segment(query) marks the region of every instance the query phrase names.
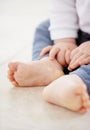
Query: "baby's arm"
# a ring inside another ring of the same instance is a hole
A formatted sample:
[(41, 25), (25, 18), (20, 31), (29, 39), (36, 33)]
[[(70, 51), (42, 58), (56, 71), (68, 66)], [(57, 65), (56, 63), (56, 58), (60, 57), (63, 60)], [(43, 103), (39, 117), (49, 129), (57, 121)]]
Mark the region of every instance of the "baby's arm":
[(79, 47), (78, 47), (72, 51), (70, 57), (71, 61), (68, 68), (70, 70), (72, 70), (82, 65), (86, 64), (90, 64), (90, 41), (82, 43)]
[[(60, 64), (64, 66), (68, 66), (66, 65), (69, 64), (70, 60), (69, 57), (70, 53), (76, 46), (75, 40), (78, 36), (77, 32), (79, 27), (78, 24), (78, 18), (76, 6), (76, 1), (74, 0), (51, 0), (51, 7), (50, 12), (51, 10), (50, 21), (50, 26), (49, 28), (50, 32), (50, 36), (51, 40), (53, 40), (55, 44), (55, 45), (47, 47), (42, 51), (47, 52), (51, 51), (49, 55), (51, 59), (55, 58), (55, 55), (57, 59)], [(41, 53), (41, 55), (44, 54), (46, 53)], [(57, 39), (59, 40), (56, 40)]]
[(56, 58), (59, 63), (63, 66), (67, 66), (69, 64), (70, 60), (70, 53), (73, 49), (77, 47), (76, 44), (75, 39), (71, 38), (66, 38), (64, 39), (59, 39), (54, 41), (54, 45), (53, 46), (49, 46), (43, 49), (41, 53), (41, 56), (45, 55), (48, 51), (49, 52), (49, 56), (51, 60), (55, 59)]

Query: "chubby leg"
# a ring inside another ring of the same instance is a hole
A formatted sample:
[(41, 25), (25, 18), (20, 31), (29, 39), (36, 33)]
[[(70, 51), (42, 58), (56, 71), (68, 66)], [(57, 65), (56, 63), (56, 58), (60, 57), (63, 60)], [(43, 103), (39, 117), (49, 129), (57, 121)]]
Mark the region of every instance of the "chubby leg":
[(89, 96), (88, 95), (87, 88), (85, 84), (80, 77), (74, 74), (70, 74), (72, 75), (65, 75), (52, 82), (51, 84), (44, 88), (43, 95), (45, 100), (51, 103), (55, 104), (59, 106), (64, 107), (72, 111), (82, 112), (82, 113), (86, 112), (87, 109), (90, 108)]
[(43, 58), (41, 60), (35, 61), (34, 61), (28, 64), (16, 62), (17, 63), (11, 63), (7, 66), (9, 67), (8, 76), (9, 80), (11, 81), (14, 86), (23, 86), (21, 87), (30, 86), (45, 86), (52, 82), (54, 80), (58, 78), (63, 75), (64, 75), (63, 70), (62, 68), (56, 60), (52, 61), (47, 57)]

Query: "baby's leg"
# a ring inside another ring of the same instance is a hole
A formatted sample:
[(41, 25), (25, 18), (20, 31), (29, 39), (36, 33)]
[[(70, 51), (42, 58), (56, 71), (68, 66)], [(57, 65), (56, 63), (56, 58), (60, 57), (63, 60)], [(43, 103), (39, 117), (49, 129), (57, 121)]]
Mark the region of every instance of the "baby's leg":
[[(49, 21), (47, 21), (43, 23), (39, 25), (39, 26), (36, 30), (35, 36), (33, 44), (33, 53), (32, 58), (34, 61), (29, 64), (21, 63), (10, 63), (9, 66), (8, 76), (13, 85), (18, 86), (36, 86), (47, 85), (60, 76), (64, 74), (63, 71), (62, 67), (60, 66), (56, 60), (52, 61), (49, 60), (48, 55), (48, 54), (44, 56), (47, 57), (47, 58), (40, 57), (40, 53), (43, 48), (49, 45), (52, 45), (53, 43), (50, 38), (50, 34), (48, 30), (49, 26)], [(36, 60), (38, 61), (35, 61)]]
[(87, 87), (88, 92), (90, 95), (90, 64), (86, 65), (83, 65), (76, 70), (70, 73), (71, 74), (75, 74), (79, 76), (83, 81), (86, 85)]
[[(58, 79), (54, 81), (48, 86), (44, 89), (43, 96), (44, 94), (44, 99), (49, 102), (66, 108), (73, 111), (77, 111), (84, 112), (89, 108), (90, 108), (90, 104), (89, 99), (88, 91), (90, 87), (90, 65), (86, 65), (88, 66), (83, 66), (76, 70), (76, 71), (69, 75), (63, 76)], [(85, 71), (86, 69), (84, 68), (87, 68), (88, 71), (87, 72)], [(81, 79), (80, 77), (81, 75)]]
[[(40, 55), (40, 54), (44, 47), (45, 48), (46, 46), (53, 45), (53, 42), (50, 37), (50, 33), (48, 29), (49, 29), (50, 23), (50, 21), (48, 20), (46, 21), (41, 23), (36, 29), (33, 42), (32, 56), (32, 60), (34, 61), (39, 60), (42, 58)], [(49, 56), (48, 55), (48, 53), (44, 56), (45, 57)]]

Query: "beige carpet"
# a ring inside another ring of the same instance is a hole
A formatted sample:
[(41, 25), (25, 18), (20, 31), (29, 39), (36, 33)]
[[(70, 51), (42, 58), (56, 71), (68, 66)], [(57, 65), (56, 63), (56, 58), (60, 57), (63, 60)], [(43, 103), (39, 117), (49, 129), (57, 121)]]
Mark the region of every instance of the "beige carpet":
[(47, 103), (43, 100), (42, 93), (43, 87), (18, 88), (14, 87), (13, 87), (8, 80), (6, 76), (7, 66), (8, 65), (2, 65), (0, 71), (0, 130), (56, 130), (89, 130), (90, 128), (90, 111), (83, 115), (69, 111), (63, 108), (58, 107), (54, 105)]

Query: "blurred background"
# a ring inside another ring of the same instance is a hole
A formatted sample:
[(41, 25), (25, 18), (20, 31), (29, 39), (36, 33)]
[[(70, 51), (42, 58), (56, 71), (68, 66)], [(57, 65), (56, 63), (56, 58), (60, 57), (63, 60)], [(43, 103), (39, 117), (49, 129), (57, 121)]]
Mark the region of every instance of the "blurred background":
[(34, 34), (35, 29), (38, 24), (44, 20), (48, 18), (49, 8), (49, 4), (48, 0), (43, 1), (43, 0), (6, 0), (0, 0), (0, 65), (1, 65), (6, 62), (13, 61), (11, 60), (27, 61), (31, 60), (31, 53), (32, 45)]

